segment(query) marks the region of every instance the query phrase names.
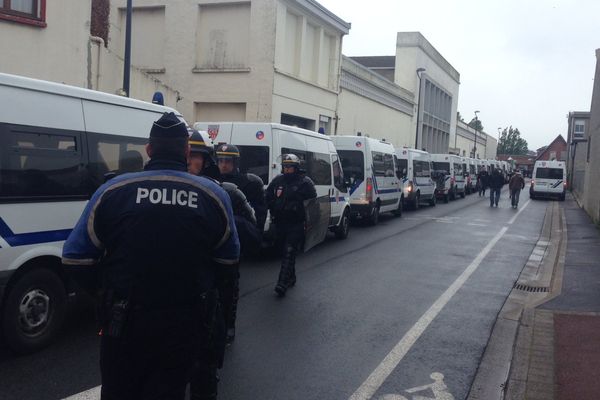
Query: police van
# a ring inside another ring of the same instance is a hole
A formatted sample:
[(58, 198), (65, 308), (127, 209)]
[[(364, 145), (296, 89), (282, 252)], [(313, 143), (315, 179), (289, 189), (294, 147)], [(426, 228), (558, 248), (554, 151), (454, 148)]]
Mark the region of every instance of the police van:
[[(193, 128), (207, 132), (214, 144), (221, 143), (235, 144), (240, 149), (240, 172), (257, 174), (266, 185), (281, 172), (281, 154), (293, 153), (301, 159), (307, 176), (314, 182), (318, 197), (322, 203), (319, 221), (313, 221), (312, 229), (306, 240), (305, 250), (323, 240), (328, 230), (334, 232), (337, 238), (342, 239), (347, 237), (350, 227), (350, 211), (348, 190), (345, 184), (340, 158), (329, 136), (299, 128), (275, 123), (219, 122), (196, 122)], [(271, 236), (270, 217), (264, 225), (268, 240)]]
[(60, 329), (66, 314), (69, 299), (74, 298), (75, 289), (62, 269), (61, 260), (63, 243), (76, 223), (92, 193), (111, 175), (142, 170), (147, 157), (145, 147), (152, 124), (165, 112), (175, 110), (153, 104), (75, 87), (0, 73), (0, 189), (0, 326), (5, 343), (16, 352), (31, 352), (46, 346)]
[(472, 158), (466, 157), (462, 157), (462, 163), (465, 179), (465, 190), (466, 194), (474, 193), (477, 189), (477, 160)]
[(455, 200), (459, 194), (463, 199), (465, 196), (465, 180), (461, 157), (449, 154), (431, 154), (433, 176), (436, 183), (436, 196), (443, 199), (446, 204), (450, 200)]
[(376, 225), (379, 221), (380, 214), (390, 212), (398, 216), (402, 215), (403, 195), (400, 189), (399, 179), (396, 173), (395, 152), (393, 145), (382, 140), (361, 136), (331, 136), (341, 158), (345, 176), (349, 185), (350, 201), (352, 214), (352, 218), (358, 220), (364, 220), (371, 225)]
[(567, 183), (566, 176), (566, 166), (564, 161), (535, 161), (529, 194), (531, 199), (535, 199), (545, 197), (553, 197), (557, 198), (561, 201), (565, 201)]
[(435, 183), (432, 179), (431, 172), (431, 157), (429, 153), (424, 151), (408, 148), (396, 149), (396, 159), (397, 175), (401, 181), (404, 205), (417, 209), (421, 203), (426, 202), (431, 206), (436, 206)]

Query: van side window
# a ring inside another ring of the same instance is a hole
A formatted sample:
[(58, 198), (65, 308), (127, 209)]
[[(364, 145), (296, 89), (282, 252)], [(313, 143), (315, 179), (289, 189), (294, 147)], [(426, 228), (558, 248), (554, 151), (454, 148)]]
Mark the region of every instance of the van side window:
[(402, 179), (407, 177), (408, 175), (408, 160), (404, 159), (396, 159), (397, 174), (396, 175), (398, 179)]
[(5, 199), (43, 200), (61, 198), (86, 198), (89, 192), (86, 187), (87, 173), (84, 167), (85, 158), (82, 143), (82, 133), (48, 128), (1, 125), (0, 130), (0, 198)]
[(269, 168), (269, 146), (264, 146), (238, 145), (240, 152), (240, 173), (251, 173), (257, 175), (262, 179), (263, 183), (268, 184)]
[(347, 192), (347, 188), (345, 187), (343, 171), (337, 154), (332, 154), (331, 156), (333, 172), (333, 181), (334, 185), (339, 191), (344, 193)]
[(374, 175), (377, 176), (384, 177), (385, 175), (385, 166), (384, 157), (383, 153), (377, 152), (372, 152), (373, 168)]
[(461, 176), (463, 173), (462, 169), (462, 165), (459, 163), (454, 163), (454, 172), (455, 176)]
[(148, 159), (145, 148), (148, 139), (91, 133), (89, 133), (88, 138), (89, 160), (89, 167), (92, 187), (93, 191), (105, 181), (105, 174), (110, 172), (119, 174), (142, 171)]
[(414, 176), (417, 177), (430, 177), (430, 166), (429, 162), (419, 161), (413, 161)]
[(394, 166), (393, 155), (391, 154), (384, 154), (384, 160), (385, 176), (388, 177), (394, 177), (395, 175), (395, 170)]
[(330, 156), (329, 154), (308, 152), (307, 151), (308, 157), (307, 175), (314, 181), (315, 185), (332, 185), (331, 171)]

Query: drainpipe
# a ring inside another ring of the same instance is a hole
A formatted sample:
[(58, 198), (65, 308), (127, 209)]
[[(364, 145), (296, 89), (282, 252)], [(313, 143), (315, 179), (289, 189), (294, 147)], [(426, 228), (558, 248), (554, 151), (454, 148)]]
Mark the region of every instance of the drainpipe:
[[(104, 40), (100, 37), (94, 36), (90, 36), (90, 42), (96, 43), (98, 46), (97, 64), (98, 63), (96, 79), (95, 80), (95, 90), (99, 90), (99, 86), (101, 69), (101, 60), (102, 50), (105, 44)], [(88, 69), (89, 76), (88, 81), (88, 85), (91, 85), (91, 64), (90, 62)], [(89, 88), (92, 89), (92, 87)]]

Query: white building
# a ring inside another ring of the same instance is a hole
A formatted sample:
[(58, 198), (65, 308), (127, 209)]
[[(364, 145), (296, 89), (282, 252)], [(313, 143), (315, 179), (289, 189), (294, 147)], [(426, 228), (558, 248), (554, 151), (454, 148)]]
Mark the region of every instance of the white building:
[[(90, 28), (92, 16), (91, 0), (66, 0), (56, 1), (36, 0), (23, 0), (18, 2), (0, 3), (0, 72), (24, 76), (113, 93), (121, 93), (123, 78), (123, 62), (121, 56), (105, 48), (103, 39), (90, 35)], [(132, 67), (130, 96), (150, 102), (155, 91), (161, 91), (164, 95), (166, 105), (176, 107), (178, 95), (176, 91), (165, 85), (155, 78)], [(3, 5), (9, 3), (9, 9)]]
[(359, 133), (380, 139), (384, 139), (398, 147), (409, 146), (414, 140), (415, 131), (412, 127), (412, 120), (415, 108), (414, 95), (410, 92), (398, 86), (394, 83), (348, 57), (343, 57), (342, 63), (341, 88), (338, 109), (338, 121), (336, 135), (355, 135)]
[(460, 75), (440, 53), (418, 32), (398, 32), (397, 37), (396, 56), (360, 57), (351, 57), (356, 61), (385, 77), (394, 81), (397, 85), (415, 94), (416, 103), (420, 106), (414, 113), (413, 124), (413, 130), (415, 134), (409, 145), (419, 149), (423, 148), (432, 153), (447, 153), (455, 140), (456, 128), (456, 117), (460, 79)]
[(461, 121), (457, 121), (456, 130), (456, 134), (454, 138), (454, 142), (450, 144), (450, 150), (451, 152), (461, 156), (482, 159), (496, 159), (497, 145), (497, 139), (481, 131), (476, 131), (465, 123)]
[[(133, 15), (132, 44), (132, 64), (155, 76), (180, 92), (182, 99), (177, 107), (189, 121), (208, 121), (213, 120), (279, 122), (314, 130), (321, 127), (328, 133), (332, 132), (339, 88), (342, 37), (349, 32), (350, 24), (343, 21), (313, 0), (262, 0), (240, 1), (214, 0), (136, 0)], [(125, 22), (125, 0), (112, 1), (109, 49), (122, 54)]]

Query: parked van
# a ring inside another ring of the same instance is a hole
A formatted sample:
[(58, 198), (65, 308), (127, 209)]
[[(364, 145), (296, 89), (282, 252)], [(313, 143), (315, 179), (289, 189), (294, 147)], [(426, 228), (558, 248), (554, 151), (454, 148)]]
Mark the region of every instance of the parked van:
[[(350, 227), (350, 211), (348, 190), (345, 184), (339, 157), (329, 136), (296, 127), (273, 123), (219, 122), (195, 122), (194, 129), (207, 131), (214, 144), (221, 143), (235, 144), (240, 149), (240, 171), (244, 173), (252, 173), (259, 176), (266, 187), (281, 171), (281, 154), (294, 153), (302, 160), (307, 176), (313, 180), (322, 208), (321, 221), (315, 221), (311, 235), (306, 238), (311, 244), (305, 243), (305, 249), (323, 240), (328, 230), (333, 231), (339, 239), (347, 238)], [(270, 228), (270, 217), (265, 224), (266, 237), (273, 239), (273, 233)]]
[(408, 148), (396, 149), (396, 160), (397, 176), (401, 181), (401, 185), (403, 196), (404, 206), (409, 206), (414, 209), (418, 209), (421, 203), (426, 202), (431, 206), (436, 206), (435, 184), (431, 176), (431, 157), (429, 153), (424, 151)]
[(398, 216), (402, 214), (403, 195), (400, 189), (400, 182), (396, 174), (395, 151), (392, 144), (379, 140), (362, 136), (331, 136), (342, 161), (344, 172), (350, 186), (350, 202), (353, 219), (365, 220), (372, 225), (378, 224), (380, 213), (391, 212)]
[(565, 201), (567, 183), (566, 176), (566, 166), (564, 161), (535, 161), (530, 188), (530, 198), (535, 199), (543, 197), (553, 197), (557, 198), (561, 201)]
[(63, 243), (75, 225), (92, 193), (103, 183), (109, 174), (140, 171), (147, 160), (145, 148), (152, 125), (165, 112), (177, 112), (169, 108), (145, 102), (75, 87), (0, 73), (0, 97), (3, 101), (0, 110), (0, 311), (0, 324), (5, 343), (16, 352), (24, 353), (35, 351), (49, 344), (59, 331), (66, 315), (69, 299), (74, 298), (75, 288), (62, 269), (61, 259)]
[(478, 160), (471, 158), (463, 157), (462, 162), (463, 169), (465, 178), (465, 190), (466, 194), (470, 194), (475, 192), (478, 190), (477, 185), (477, 168)]
[(455, 155), (445, 154), (431, 154), (433, 177), (436, 184), (436, 196), (443, 199), (446, 204), (450, 199), (455, 200), (458, 193), (463, 199), (465, 196), (465, 179), (463, 171), (461, 157)]

